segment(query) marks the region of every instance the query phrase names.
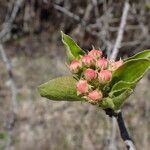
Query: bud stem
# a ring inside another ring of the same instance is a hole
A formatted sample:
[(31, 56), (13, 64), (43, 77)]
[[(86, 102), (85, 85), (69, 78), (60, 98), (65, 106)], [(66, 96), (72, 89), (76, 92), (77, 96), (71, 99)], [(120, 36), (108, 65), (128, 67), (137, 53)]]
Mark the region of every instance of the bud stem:
[(120, 131), (121, 138), (122, 138), (127, 148), (127, 150), (136, 150), (134, 143), (129, 135), (129, 134), (124, 121), (121, 110), (117, 112), (115, 112), (111, 109), (106, 109), (104, 110), (106, 114), (110, 117), (115, 117), (117, 121), (118, 126)]

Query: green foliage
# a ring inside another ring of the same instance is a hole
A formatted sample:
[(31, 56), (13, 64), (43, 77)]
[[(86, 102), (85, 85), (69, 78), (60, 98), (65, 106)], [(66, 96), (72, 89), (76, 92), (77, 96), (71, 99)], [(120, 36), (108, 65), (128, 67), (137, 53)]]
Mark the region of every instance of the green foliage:
[(68, 60), (71, 61), (75, 59), (79, 59), (80, 56), (85, 54), (85, 53), (77, 44), (71, 37), (67, 35), (62, 32), (61, 33), (62, 37), (62, 41), (64, 44), (66, 48), (67, 52)]
[(63, 76), (65, 77), (61, 77), (54, 79), (50, 80), (50, 81), (39, 86), (38, 89), (39, 92), (42, 97), (45, 97), (52, 100), (56, 100), (57, 102), (57, 100), (61, 101), (59, 100), (74, 101), (78, 101), (82, 100), (81, 98), (77, 96), (76, 91), (76, 81), (73, 77), (67, 76)]
[(119, 82), (122, 81), (126, 82), (133, 83), (133, 84), (142, 78), (145, 72), (149, 69), (150, 65), (150, 60), (146, 59), (134, 59), (126, 62), (113, 73), (113, 75), (112, 80), (110, 84), (113, 85), (114, 85)]
[(150, 2), (146, 2), (148, 3), (144, 3), (146, 4), (144, 5), (146, 9), (150, 9)]
[(146, 59), (150, 59), (150, 50), (145, 50), (143, 51), (138, 53), (133, 56), (126, 59), (124, 60), (127, 61), (135, 59), (141, 59), (139, 58), (143, 59), (141, 58)]
[[(112, 80), (108, 86), (112, 87), (110, 92), (109, 93), (109, 97), (113, 99), (112, 100), (115, 106), (114, 109), (119, 109), (128, 96), (132, 93), (134, 88), (135, 88), (136, 84), (143, 76), (148, 69), (149, 69), (150, 65), (150, 60), (146, 59), (130, 59), (130, 60), (124, 63), (121, 67), (116, 70), (113, 74)], [(143, 56), (142, 54), (141, 56)]]
[(108, 97), (103, 99), (100, 104), (100, 107), (104, 108), (102, 109), (110, 108), (114, 110), (116, 110), (120, 109), (120, 108), (124, 102), (127, 97), (128, 99), (128, 96), (134, 91), (131, 89), (124, 89), (118, 92), (120, 92), (117, 97), (116, 95), (114, 98)]
[(108, 97), (106, 98), (105, 98), (101, 101), (99, 106), (103, 108), (104, 109), (109, 108), (114, 109), (115, 107), (114, 103), (112, 99), (113, 98)]
[[(125, 62), (123, 65), (113, 72), (112, 79), (105, 87), (103, 92), (104, 92), (106, 96), (103, 99), (100, 103), (99, 106), (104, 109), (106, 108), (110, 108), (114, 110), (120, 109), (120, 108), (124, 102), (129, 96), (133, 91), (137, 83), (143, 76), (150, 66), (150, 50), (146, 50), (144, 51), (139, 53), (125, 60)], [(77, 96), (76, 85), (77, 80), (72, 77), (67, 76), (65, 77), (61, 77), (51, 80), (48, 82), (39, 86), (38, 89), (40, 95), (49, 99), (59, 101), (63, 100), (68, 101), (80, 101), (85, 100)], [(66, 47), (67, 52), (68, 60), (71, 61), (74, 59), (79, 59), (81, 55), (84, 55), (85, 53), (75, 42), (72, 38), (62, 32), (62, 40), (64, 44)]]
[(133, 90), (129, 88), (130, 89), (125, 89), (122, 91), (121, 92), (119, 95), (113, 98), (112, 99), (112, 100), (115, 106), (114, 109), (115, 110), (121, 109), (120, 108), (124, 102), (129, 96), (133, 91)]
[(115, 91), (120, 90), (124, 88), (132, 88), (133, 87), (133, 83), (131, 82), (120, 81), (114, 85), (112, 89), (112, 91)]
[(8, 136), (6, 132), (0, 132), (0, 140), (6, 140)]

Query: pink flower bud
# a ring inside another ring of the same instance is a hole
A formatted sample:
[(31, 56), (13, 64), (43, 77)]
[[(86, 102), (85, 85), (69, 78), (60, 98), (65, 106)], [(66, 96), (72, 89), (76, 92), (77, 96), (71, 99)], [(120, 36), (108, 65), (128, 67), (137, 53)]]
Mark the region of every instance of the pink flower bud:
[(79, 80), (76, 85), (77, 91), (77, 95), (87, 93), (89, 89), (89, 86), (86, 80)]
[(88, 67), (92, 66), (93, 65), (95, 61), (93, 57), (88, 55), (86, 55), (81, 58), (81, 59), (84, 65)]
[(98, 59), (96, 63), (96, 66), (103, 70), (104, 69), (106, 69), (108, 64), (108, 63), (107, 59), (103, 58), (99, 59)]
[(123, 60), (120, 59), (119, 61), (113, 62), (110, 64), (109, 69), (109, 70), (114, 71), (118, 69), (119, 67), (123, 65)]
[(112, 76), (112, 72), (108, 70), (101, 70), (98, 74), (98, 78), (101, 84), (102, 83), (106, 83), (106, 82), (111, 80)]
[(81, 67), (82, 67), (81, 63), (77, 60), (73, 60), (70, 65), (69, 68), (72, 73), (78, 73)]
[(92, 103), (95, 103), (101, 100), (103, 96), (101, 91), (99, 90), (96, 90), (89, 92), (87, 98), (88, 101)]
[(98, 57), (99, 59), (102, 55), (102, 51), (100, 50), (93, 49), (88, 53), (88, 55), (92, 56), (97, 59)]
[(97, 76), (97, 74), (95, 70), (91, 69), (87, 69), (84, 74), (85, 78), (90, 81), (91, 80), (95, 79)]

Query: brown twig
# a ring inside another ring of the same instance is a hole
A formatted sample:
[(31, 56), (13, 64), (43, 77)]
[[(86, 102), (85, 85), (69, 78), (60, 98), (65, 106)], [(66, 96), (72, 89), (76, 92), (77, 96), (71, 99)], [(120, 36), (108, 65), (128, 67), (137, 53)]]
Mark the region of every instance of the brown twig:
[(56, 4), (53, 4), (53, 7), (57, 10), (63, 13), (69, 17), (70, 17), (77, 21), (82, 23), (84, 25), (88, 24), (87, 23), (77, 15), (71, 12), (65, 8), (60, 6)]
[[(9, 80), (9, 84), (12, 96), (11, 113), (11, 119), (10, 117), (6, 124), (6, 128), (8, 132), (8, 138), (7, 143), (5, 149), (8, 150), (9, 150), (12, 143), (12, 137), (13, 129), (15, 122), (16, 118), (17, 104), (17, 90), (14, 78), (11, 64), (9, 59), (6, 53), (2, 43), (3, 42), (7, 39), (9, 34), (10, 34), (12, 27), (12, 25), (16, 17), (18, 11), (24, 0), (17, 0), (14, 5), (12, 12), (9, 18), (6, 22), (4, 22), (2, 30), (0, 33), (0, 54), (6, 66), (8, 74)], [(8, 18), (8, 15), (7, 16)]]
[(128, 150), (135, 150), (135, 147), (133, 142), (129, 135), (129, 134), (125, 125), (124, 119), (123, 118), (121, 110), (120, 113), (119, 111), (116, 117), (117, 122), (120, 132), (120, 134)]
[[(116, 125), (115, 123), (117, 118), (117, 122), (120, 130), (121, 136), (124, 141), (124, 142), (127, 146), (127, 149), (131, 150), (135, 150), (135, 149), (134, 145), (132, 141), (129, 137), (129, 135), (125, 126), (121, 111), (120, 112), (114, 115), (112, 115), (112, 134), (110, 143), (109, 148), (111, 150), (116, 150), (117, 148), (115, 143), (116, 133)], [(127, 0), (124, 5), (123, 13), (121, 19), (120, 25), (119, 27), (117, 36), (116, 41), (114, 47), (110, 56), (110, 59), (115, 60), (118, 54), (119, 50), (123, 37), (123, 35), (125, 28), (127, 20), (127, 18), (130, 6)]]
[(130, 6), (128, 2), (126, 1), (124, 6), (123, 13), (122, 15), (120, 24), (116, 40), (114, 47), (112, 51), (112, 55), (111, 53), (110, 59), (115, 60), (118, 54), (121, 43), (123, 38), (123, 34), (125, 29), (127, 18)]
[(116, 119), (120, 132), (120, 134), (127, 148), (127, 150), (136, 150), (136, 149), (132, 140), (131, 137), (130, 137), (125, 124), (122, 114), (121, 110), (120, 110), (116, 112), (111, 109), (106, 109), (104, 110), (106, 114), (110, 117), (114, 117), (112, 118)]

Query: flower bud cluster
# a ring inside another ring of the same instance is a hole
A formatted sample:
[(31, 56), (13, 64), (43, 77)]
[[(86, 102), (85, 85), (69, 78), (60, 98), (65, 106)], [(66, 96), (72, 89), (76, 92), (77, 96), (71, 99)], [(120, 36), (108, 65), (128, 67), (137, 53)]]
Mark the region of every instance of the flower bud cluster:
[(88, 54), (81, 56), (79, 60), (74, 60), (70, 63), (69, 68), (72, 73), (75, 74), (78, 79), (78, 81), (76, 85), (77, 93), (77, 95), (79, 95), (84, 98), (89, 102), (95, 104), (99, 102), (103, 99), (104, 95), (103, 87), (109, 82), (111, 81), (112, 76), (112, 72), (119, 68), (123, 63), (124, 62), (120, 59), (119, 61), (111, 61), (101, 56), (103, 55), (103, 54), (101, 50), (92, 49)]

